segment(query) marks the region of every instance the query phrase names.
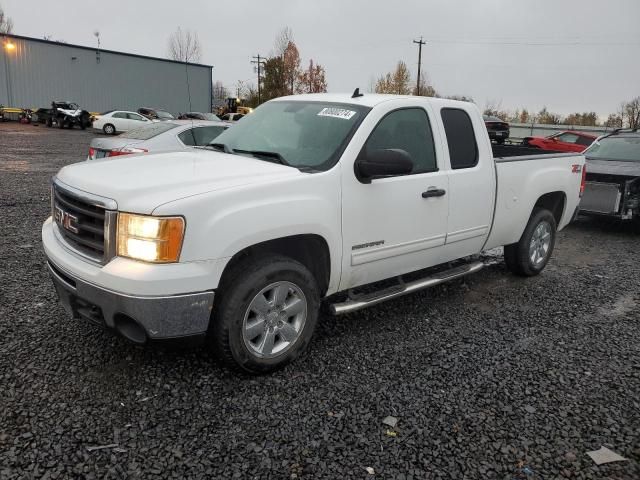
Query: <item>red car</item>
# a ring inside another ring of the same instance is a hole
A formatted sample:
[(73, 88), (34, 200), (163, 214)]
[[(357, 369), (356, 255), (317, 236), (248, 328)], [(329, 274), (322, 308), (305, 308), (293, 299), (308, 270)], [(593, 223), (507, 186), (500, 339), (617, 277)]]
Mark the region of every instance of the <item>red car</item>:
[(582, 152), (598, 137), (596, 136), (582, 132), (572, 131), (563, 131), (552, 135), (548, 137), (527, 137), (522, 140), (523, 145), (548, 150), (559, 152)]

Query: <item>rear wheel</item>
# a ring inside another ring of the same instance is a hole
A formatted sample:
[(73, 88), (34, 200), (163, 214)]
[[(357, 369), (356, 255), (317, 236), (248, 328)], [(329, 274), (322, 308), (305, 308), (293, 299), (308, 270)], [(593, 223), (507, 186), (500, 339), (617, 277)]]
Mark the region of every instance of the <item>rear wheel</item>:
[(312, 274), (301, 263), (286, 257), (273, 255), (259, 260), (250, 259), (237, 265), (226, 277), (218, 293), (210, 331), (210, 338), (216, 351), (225, 363), (239, 367), (251, 373), (262, 373), (278, 369), (295, 359), (308, 345), (316, 325), (320, 302), (317, 284)]
[(59, 119), (58, 118), (57, 123), (58, 128), (63, 129), (65, 126), (65, 120), (63, 119)]
[(106, 124), (103, 126), (103, 130), (105, 134), (109, 135), (113, 135), (117, 132), (116, 131), (115, 127), (111, 124)]
[(556, 231), (557, 227), (555, 219), (552, 213), (548, 210), (542, 208), (536, 207), (533, 212), (527, 225), (518, 243), (508, 245), (504, 247), (504, 256), (506, 265), (514, 274), (522, 276), (533, 276), (537, 275), (544, 269), (550, 258), (555, 244)]

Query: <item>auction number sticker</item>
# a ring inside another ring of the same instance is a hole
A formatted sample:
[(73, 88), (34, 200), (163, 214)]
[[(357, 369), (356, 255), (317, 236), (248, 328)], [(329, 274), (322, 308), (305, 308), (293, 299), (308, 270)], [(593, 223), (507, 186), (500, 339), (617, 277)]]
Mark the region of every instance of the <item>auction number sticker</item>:
[(323, 108), (316, 116), (321, 116), (339, 118), (349, 120), (358, 112), (350, 110), (338, 108), (333, 108), (327, 107), (329, 108)]

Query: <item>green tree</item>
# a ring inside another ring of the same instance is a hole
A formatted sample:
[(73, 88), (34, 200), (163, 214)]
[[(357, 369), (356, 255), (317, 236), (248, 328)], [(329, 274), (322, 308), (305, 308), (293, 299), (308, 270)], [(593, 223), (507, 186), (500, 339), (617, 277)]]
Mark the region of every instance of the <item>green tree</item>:
[(287, 95), (288, 91), (283, 58), (278, 56), (265, 60), (264, 69), (262, 93), (264, 101)]

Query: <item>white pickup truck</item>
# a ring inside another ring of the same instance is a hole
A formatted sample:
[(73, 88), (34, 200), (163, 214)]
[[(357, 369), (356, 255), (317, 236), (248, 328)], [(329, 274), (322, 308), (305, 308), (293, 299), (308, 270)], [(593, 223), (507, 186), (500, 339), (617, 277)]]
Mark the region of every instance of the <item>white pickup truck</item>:
[(134, 342), (191, 337), (207, 339), (224, 360), (251, 372), (264, 372), (281, 366), (296, 357), (309, 343), (323, 302), (335, 314), (343, 314), (477, 271), (484, 266), (480, 251), (505, 245), (505, 262), (514, 273), (527, 276), (539, 274), (552, 254), (556, 232), (572, 221), (584, 183), (584, 157), (571, 154), (531, 155), (494, 158), (482, 117), (474, 104), (434, 98), (366, 95), (356, 92), (352, 95), (320, 94), (286, 97), (268, 102), (217, 138), (213, 145), (188, 152), (148, 154), (80, 163), (62, 168), (52, 181), (52, 216), (43, 225), (42, 240), (51, 273), (61, 301), (70, 314), (106, 326)]

